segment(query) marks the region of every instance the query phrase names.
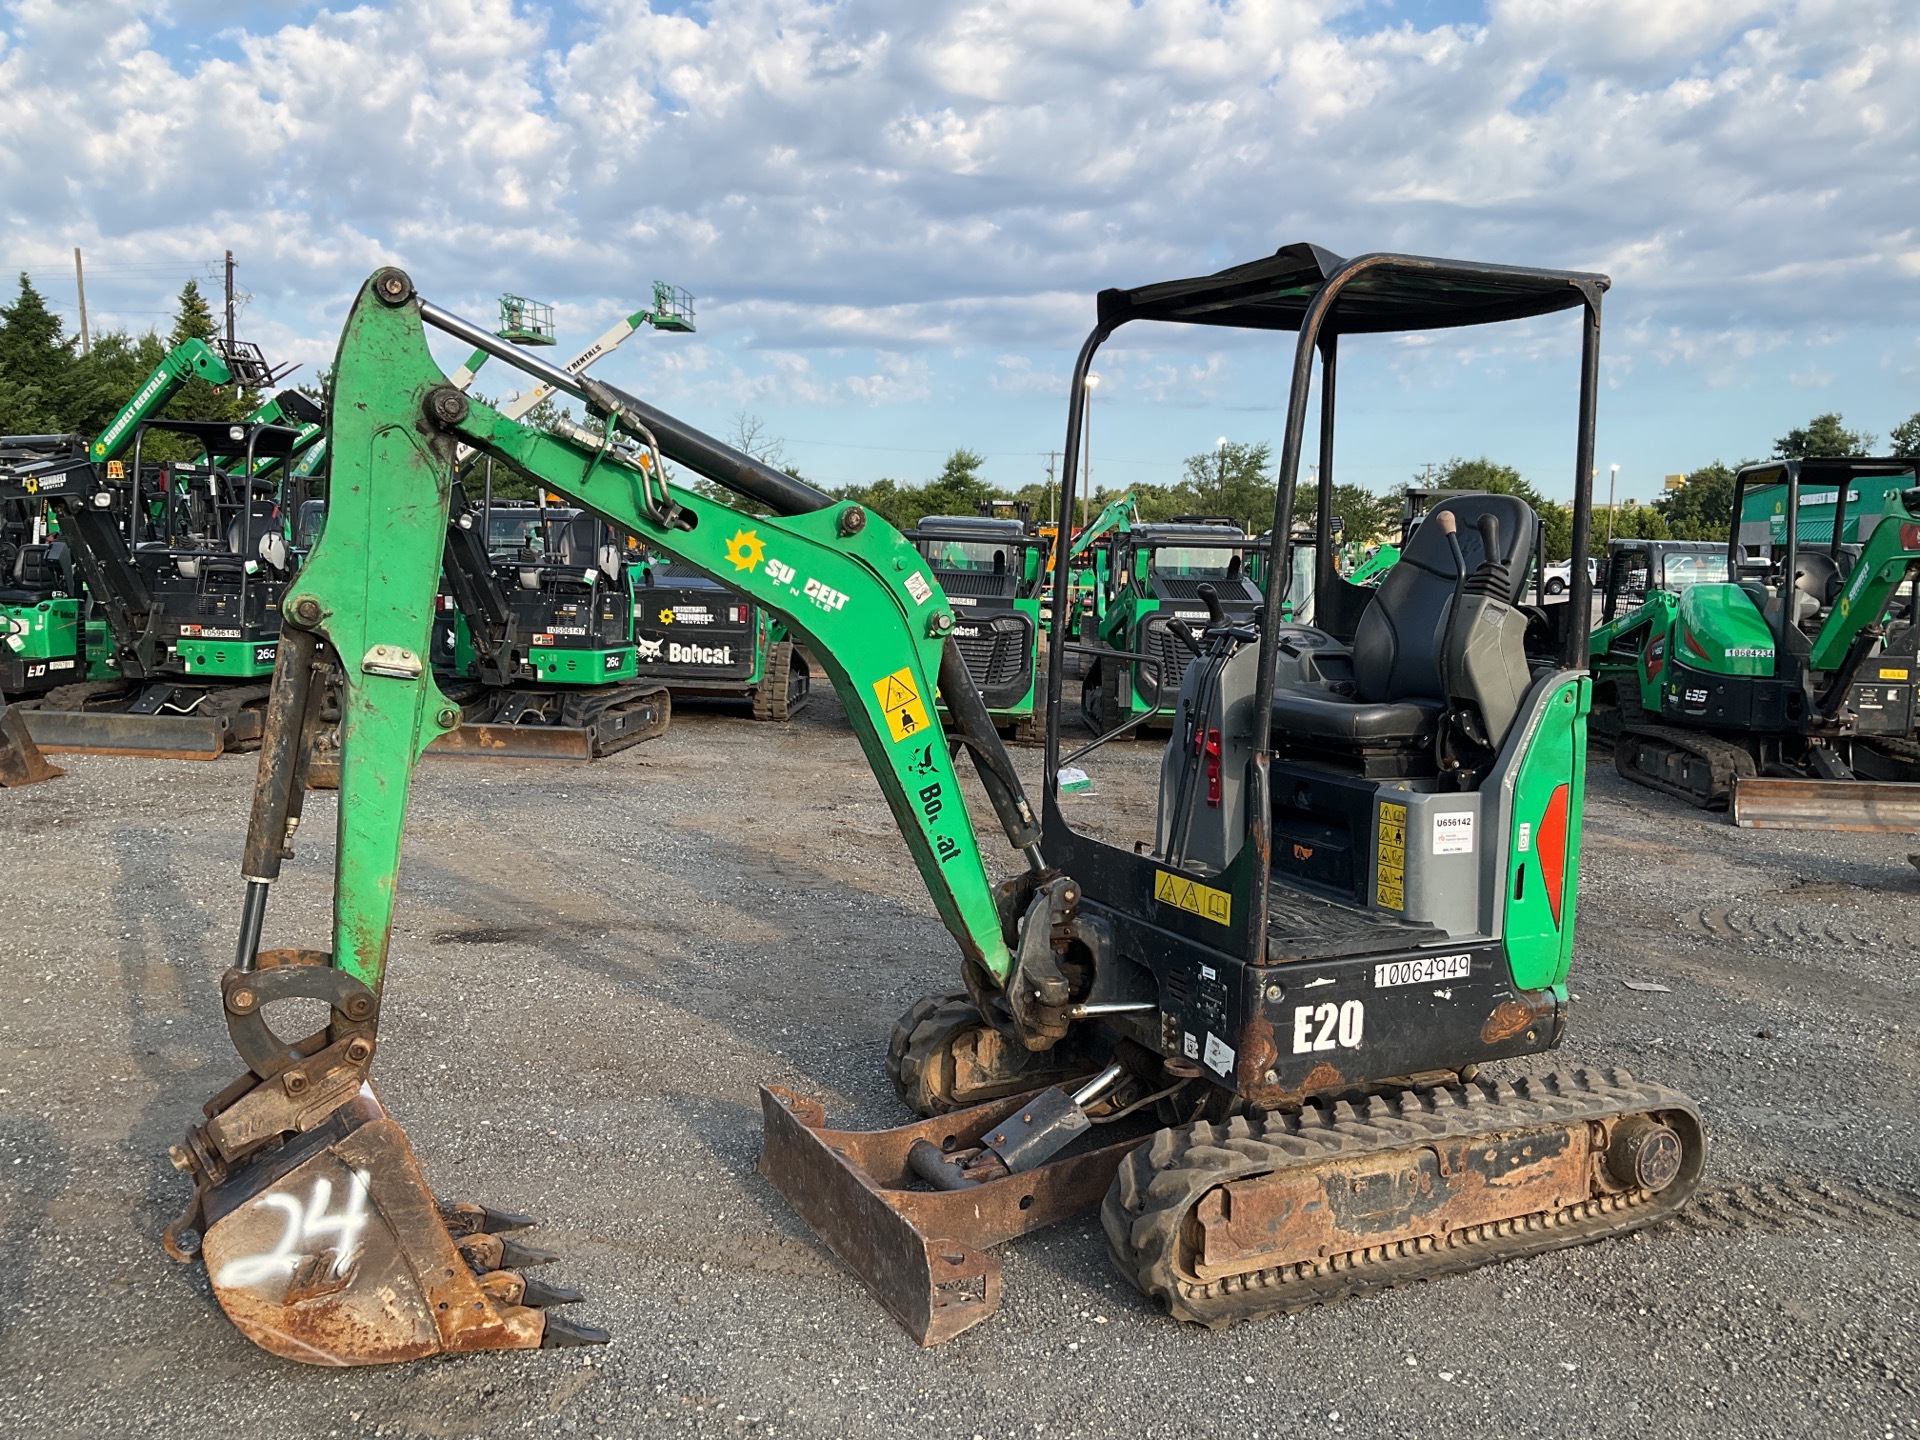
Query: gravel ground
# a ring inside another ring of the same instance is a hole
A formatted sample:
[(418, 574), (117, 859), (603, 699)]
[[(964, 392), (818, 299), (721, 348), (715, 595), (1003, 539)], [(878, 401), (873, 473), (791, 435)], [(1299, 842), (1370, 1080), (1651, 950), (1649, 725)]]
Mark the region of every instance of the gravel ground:
[[(254, 766), (70, 757), (65, 780), (0, 796), (0, 978), (12, 999), (0, 1048), (0, 1432), (11, 1434), (477, 1435), (1104, 1436), (1920, 1436), (1920, 1119), (1916, 1119), (1920, 889), (1905, 837), (1742, 832), (1594, 769), (1586, 829), (1575, 1013), (1563, 1062), (1614, 1062), (1692, 1093), (1714, 1137), (1708, 1179), (1689, 1213), (1649, 1233), (1217, 1334), (1175, 1326), (1117, 1280), (1092, 1215), (1007, 1246), (1002, 1313), (936, 1352), (917, 1350), (757, 1176), (759, 1080), (817, 1095), (836, 1124), (900, 1123), (881, 1065), (888, 1026), (920, 994), (951, 987), (958, 966), (831, 696), (786, 728), (681, 705), (669, 736), (587, 769), (427, 763), (415, 791), (377, 1075), (439, 1190), (541, 1215), (537, 1240), (565, 1254), (554, 1274), (589, 1294), (578, 1315), (616, 1332), (607, 1349), (481, 1356), (381, 1371), (317, 1372), (254, 1351), (217, 1311), (202, 1272), (167, 1262), (157, 1238), (187, 1194), (164, 1157), (204, 1099), (237, 1072), (216, 1007), (240, 906), (238, 862)], [(269, 920), (267, 943), (324, 945), (333, 803), (317, 796)], [(1137, 745), (1095, 756), (1096, 795), (1071, 802), (1116, 838), (1148, 832), (1156, 755)]]

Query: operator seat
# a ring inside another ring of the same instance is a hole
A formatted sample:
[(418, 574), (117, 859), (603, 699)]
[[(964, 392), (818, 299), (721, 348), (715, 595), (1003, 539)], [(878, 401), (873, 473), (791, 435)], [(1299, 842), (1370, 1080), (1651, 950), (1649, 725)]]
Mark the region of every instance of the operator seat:
[[(1436, 725), (1446, 705), (1440, 667), (1445, 636), (1444, 614), (1457, 580), (1451, 550), (1439, 524), (1421, 523), (1400, 560), (1382, 579), (1358, 624), (1353, 641), (1351, 694), (1327, 685), (1277, 685), (1271, 708), (1275, 737), (1337, 746), (1424, 750), (1432, 744)], [(1477, 522), (1488, 514), (1498, 523), (1498, 553), (1493, 558), (1506, 574), (1505, 599), (1516, 600), (1535, 546), (1538, 522), (1530, 507), (1513, 496), (1485, 494), (1451, 497), (1428, 513), (1429, 522), (1442, 512), (1452, 512), (1469, 576), (1487, 559)]]
[(63, 540), (21, 545), (12, 563), (8, 589), (0, 590), (0, 603), (19, 605), (35, 604), (46, 598), (49, 591), (70, 595), (74, 593), (69, 547)]

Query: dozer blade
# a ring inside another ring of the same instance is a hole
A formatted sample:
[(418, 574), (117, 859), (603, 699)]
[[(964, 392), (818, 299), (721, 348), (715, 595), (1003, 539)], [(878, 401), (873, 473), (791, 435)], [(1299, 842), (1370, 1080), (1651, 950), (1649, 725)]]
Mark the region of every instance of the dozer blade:
[(17, 788), (58, 777), (63, 774), (63, 770), (47, 763), (24, 721), (23, 712), (9, 707), (0, 698), (0, 788)]
[(425, 753), (430, 757), (493, 760), (545, 759), (584, 762), (594, 758), (591, 732), (585, 729), (528, 724), (464, 724), (434, 740)]
[[(527, 1302), (544, 1297), (563, 1304), (579, 1297), (527, 1279), (509, 1267), (553, 1258), (490, 1234), (479, 1206), (441, 1206), (428, 1187), (402, 1128), (388, 1117), (369, 1087), (315, 1129), (247, 1164), (201, 1197), (204, 1232), (200, 1247), (216, 1297), (234, 1325), (254, 1343), (283, 1358), (315, 1365), (345, 1366), (402, 1362), (440, 1353), (604, 1342), (604, 1332), (566, 1322)], [(517, 1227), (524, 1217), (506, 1216), (494, 1229)]]
[(876, 1132), (847, 1132), (825, 1129), (823, 1108), (782, 1088), (761, 1086), (764, 1134), (760, 1171), (918, 1343), (931, 1348), (990, 1317), (1000, 1307), (1002, 1268), (986, 1249), (1099, 1204), (1124, 1156), (1140, 1143), (1143, 1127), (1129, 1129), (1124, 1140), (958, 1191), (921, 1189), (907, 1158), (915, 1142), (925, 1140), (945, 1151), (977, 1147), (993, 1126), (1018, 1112), (1031, 1095), (996, 1101), (907, 1126)]
[(544, 759), (580, 762), (603, 758), (665, 733), (670, 723), (671, 693), (663, 687), (626, 686), (622, 688), (582, 724), (494, 723), (470, 720), (432, 742), (426, 753), (430, 756), (495, 760)]
[(232, 723), (225, 717), (141, 714), (121, 712), (36, 709), (22, 712), (29, 732), (40, 749), (47, 752), (135, 756), (173, 759), (214, 760), (233, 747)]
[(1920, 834), (1920, 783), (1741, 777), (1734, 782), (1729, 807), (1731, 822), (1740, 827)]

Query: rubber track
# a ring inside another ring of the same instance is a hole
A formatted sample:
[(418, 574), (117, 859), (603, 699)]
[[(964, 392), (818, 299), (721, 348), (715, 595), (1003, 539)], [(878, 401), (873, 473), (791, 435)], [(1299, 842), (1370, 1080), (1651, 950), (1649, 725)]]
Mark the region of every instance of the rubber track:
[(803, 708), (809, 694), (805, 689), (796, 697), (791, 692), (791, 679), (794, 660), (794, 647), (792, 641), (781, 641), (769, 646), (766, 665), (761, 681), (752, 692), (752, 717), (761, 721), (786, 721)]
[[(1636, 783), (1682, 798), (1703, 809), (1728, 804), (1734, 777), (1750, 778), (1758, 773), (1752, 755), (1743, 748), (1706, 734), (1676, 728), (1626, 721), (1616, 744), (1615, 759), (1617, 773)], [(1627, 747), (1636, 740), (1651, 740), (1708, 762), (1711, 769), (1712, 794), (1704, 796), (1692, 788), (1675, 785), (1660, 777), (1639, 769), (1627, 761)]]
[(1559, 1125), (1645, 1111), (1681, 1111), (1699, 1121), (1692, 1102), (1672, 1089), (1636, 1081), (1624, 1070), (1562, 1072), (1379, 1096), (1291, 1114), (1269, 1114), (1166, 1129), (1124, 1159), (1103, 1205), (1102, 1220), (1116, 1266), (1135, 1286), (1178, 1318), (1216, 1327), (1306, 1307), (1627, 1233), (1676, 1213), (1696, 1186), (1703, 1157), (1695, 1149), (1680, 1178), (1658, 1195), (1643, 1190), (1596, 1197), (1550, 1213), (1530, 1214), (1455, 1230), (1446, 1235), (1373, 1246), (1306, 1263), (1291, 1263), (1202, 1283), (1191, 1279), (1181, 1263), (1188, 1216), (1210, 1189), (1233, 1180), (1530, 1127)]
[(888, 1046), (885, 1070), (898, 1096), (918, 1118), (930, 1118), (956, 1109), (956, 1103), (948, 1092), (944, 1066), (940, 1062), (940, 1052), (958, 1034), (985, 1022), (964, 991), (939, 997), (922, 997), (893, 1025)]

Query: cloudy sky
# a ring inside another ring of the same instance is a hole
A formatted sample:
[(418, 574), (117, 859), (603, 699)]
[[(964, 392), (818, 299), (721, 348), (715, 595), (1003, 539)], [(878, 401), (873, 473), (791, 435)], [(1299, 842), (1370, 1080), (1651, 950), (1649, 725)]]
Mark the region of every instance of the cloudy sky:
[[(987, 452), (995, 481), (1037, 480), (1064, 434), (1065, 376), (1101, 288), (1206, 272), (1305, 238), (1344, 254), (1387, 249), (1609, 272), (1599, 461), (1621, 465), (1621, 494), (1652, 495), (1663, 473), (1764, 451), (1788, 427), (1828, 408), (1881, 435), (1920, 405), (1920, 4), (1896, 0), (660, 0), (398, 0), (350, 7), (286, 0), (5, 0), (0, 6), (0, 269), (28, 271), (72, 319), (71, 248), (85, 249), (94, 326), (158, 325), (181, 280), (238, 253), (246, 333), (276, 357), (323, 366), (355, 288), (376, 265), (402, 263), (428, 296), (484, 320), (507, 288), (555, 303), (567, 351), (670, 280), (698, 296), (698, 334), (637, 336), (602, 373), (719, 434), (743, 411), (761, 417), (808, 476), (827, 482), (930, 475), (955, 444)], [(1340, 476), (1383, 488), (1453, 454), (1493, 454), (1561, 495), (1571, 488), (1576, 333), (1566, 316), (1520, 329), (1352, 342), (1344, 354)], [(1275, 339), (1135, 328), (1103, 351), (1093, 426), (1095, 482), (1152, 483), (1219, 438), (1278, 439), (1286, 347)]]

